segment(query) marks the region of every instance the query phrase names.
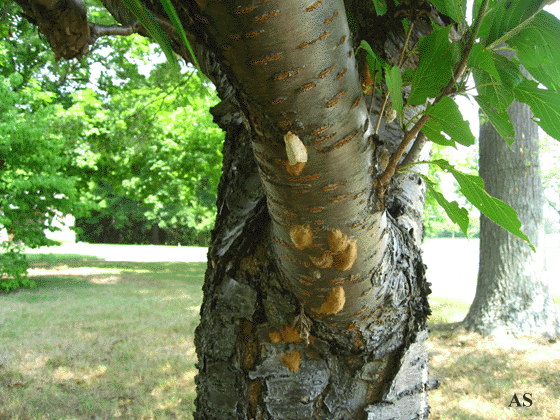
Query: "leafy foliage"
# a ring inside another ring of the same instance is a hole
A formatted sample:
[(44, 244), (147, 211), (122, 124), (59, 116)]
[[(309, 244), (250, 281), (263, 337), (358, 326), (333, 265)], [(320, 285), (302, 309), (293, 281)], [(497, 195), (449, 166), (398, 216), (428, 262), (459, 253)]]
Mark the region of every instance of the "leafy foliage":
[[(430, 134), (433, 133), (441, 134), (442, 131), (447, 134), (450, 138), (449, 144), (455, 146), (455, 142), (468, 146), (475, 144), (475, 139), (470, 129), (469, 123), (464, 120), (457, 104), (450, 98), (444, 96), (441, 101), (430, 107), (424, 112), (432, 117), (425, 126), (429, 128), (429, 133), (425, 131), (426, 135), (431, 139)], [(439, 143), (437, 139), (433, 139), (434, 142)]]
[(466, 0), (432, 0), (431, 2), (442, 12), (453, 19), (456, 22), (463, 22), (466, 11)]
[(526, 27), (547, 2), (540, 0), (517, 0), (515, 1), (504, 1), (496, 3), (484, 18), (480, 31), (480, 35), (484, 40), (485, 44), (491, 47), (507, 41)]
[(421, 38), (418, 49), (420, 57), (419, 65), (413, 77), (411, 92), (408, 101), (408, 105), (423, 105), (429, 97), (435, 97), (439, 95), (441, 91), (448, 83), (453, 74), (453, 68), (454, 62), (451, 50), (451, 44), (449, 40), (449, 34), (451, 27), (435, 29), (433, 33), (425, 37)]
[(68, 161), (64, 154), (66, 143), (65, 139), (49, 130), (60, 107), (51, 104), (51, 95), (42, 91), (36, 82), (15, 91), (13, 83), (21, 87), (22, 77), (11, 77), (9, 81), (0, 75), (0, 96), (4, 99), (0, 104), (0, 167), (0, 194), (2, 198), (0, 205), (1, 215), (0, 224), (13, 233), (15, 240), (22, 241), (29, 247), (37, 247), (53, 243), (45, 237), (44, 229), (54, 231), (53, 220), (57, 213), (79, 212), (77, 201), (76, 178), (67, 176), (65, 172)]
[(487, 194), (484, 188), (484, 182), (479, 176), (465, 174), (451, 166), (446, 160), (437, 160), (432, 163), (449, 172), (453, 175), (459, 184), (460, 190), (467, 199), (477, 208), (491, 220), (503, 227), (515, 235), (529, 242), (529, 238), (520, 231), (521, 223), (517, 217), (517, 212), (504, 202)]
[(554, 138), (560, 139), (560, 94), (549, 90), (539, 89), (537, 83), (533, 81), (525, 80), (514, 88), (514, 93), (518, 101), (523, 102), (529, 105), (535, 116), (538, 120), (538, 123), (544, 131)]
[(114, 93), (106, 101), (91, 89), (75, 93), (75, 104), (66, 111), (61, 129), (75, 137), (75, 143), (72, 155), (74, 165), (87, 173), (87, 199), (98, 214), (92, 221), (108, 216), (115, 228), (131, 228), (134, 219), (141, 223), (141, 230), (146, 231), (156, 223), (160, 228), (174, 230), (183, 225), (195, 231), (209, 232), (215, 217), (214, 208), (221, 165), (221, 145), (224, 134), (213, 123), (206, 109), (217, 101), (214, 91), (203, 83), (196, 73), (192, 72), (188, 75), (174, 75), (166, 71), (167, 65), (162, 63), (148, 78), (140, 77), (142, 83), (134, 82), (127, 88)]
[[(124, 233), (134, 225), (148, 237), (155, 224), (185, 244), (184, 237), (199, 239), (209, 232), (215, 217), (216, 188), (220, 174), (222, 133), (206, 110), (217, 102), (215, 90), (195, 72), (184, 67), (180, 72), (169, 72), (169, 65), (152, 60), (149, 73), (144, 69), (147, 55), (160, 51), (141, 36), (100, 38), (89, 55), (80, 62), (55, 62), (53, 54), (38, 36), (34, 27), (17, 15), (17, 7), (11, 2), (2, 24), (12, 36), (0, 40), (0, 225), (15, 236), (13, 241), (31, 247), (56, 244), (45, 237), (45, 230), (54, 230), (53, 222), (56, 215), (72, 213), (79, 220), (100, 220), (105, 216)], [(25, 275), (27, 267), (21, 248), (7, 242), (2, 255), (3, 281), (7, 281), (5, 289), (28, 285)], [(88, 14), (98, 23), (113, 24), (114, 20), (105, 9), (93, 1), (87, 0)]]
[[(123, 0), (123, 2), (126, 6), (138, 19), (146, 29), (152, 38), (158, 42), (167, 58), (173, 68), (178, 69), (178, 64), (177, 59), (172, 49), (167, 37), (149, 10), (144, 5), (140, 0)], [(166, 4), (163, 0), (162, 3)]]
[(402, 92), (402, 78), (400, 69), (396, 66), (387, 69), (386, 75), (387, 85), (391, 95), (392, 103), (393, 108), (398, 112), (399, 118), (402, 114), (403, 103)]
[(535, 17), (527, 26), (526, 28), (514, 37), (509, 42), (516, 52), (520, 60), (533, 77), (549, 89), (557, 92), (560, 91), (560, 53), (560, 22), (556, 17), (545, 11), (541, 11)]
[[(419, 64), (411, 79), (410, 93), (405, 103), (393, 100), (393, 105), (399, 113), (407, 107), (427, 104), (426, 110), (407, 126), (399, 119), (405, 135), (403, 141), (412, 141), (411, 133), (423, 132), (431, 141), (445, 147), (456, 147), (457, 143), (467, 146), (474, 144), (475, 138), (451, 96), (458, 94), (468, 95), (464, 87), (467, 75), (472, 72), (476, 83), (477, 94), (474, 98), (484, 114), (509, 145), (514, 141), (515, 133), (506, 110), (515, 99), (528, 104), (534, 113), (536, 122), (551, 136), (560, 140), (560, 95), (558, 91), (560, 61), (558, 36), (560, 32), (560, 21), (542, 9), (548, 1), (540, 0), (501, 1), (494, 0), (476, 0), (474, 7), (474, 22), (459, 42), (449, 40), (451, 27), (437, 28), (430, 34), (420, 39), (417, 48)], [(459, 190), (468, 201), (492, 220), (520, 238), (528, 240), (521, 230), (517, 214), (510, 206), (486, 194), (482, 180), (478, 176), (466, 174), (440, 158), (430, 163), (443, 171), (451, 173), (459, 183)], [(401, 78), (397, 77), (398, 68), (383, 63), (366, 42), (362, 41), (361, 46), (367, 51), (370, 69), (384, 67), (386, 84), (392, 98), (398, 98), (398, 87), (408, 84), (410, 76), (405, 70)], [(433, 180), (427, 179), (428, 190), (435, 201), (441, 205), (452, 221), (458, 224), (466, 235), (468, 227), (468, 216), (466, 209), (455, 202), (449, 202), (437, 189)], [(457, 22), (466, 24), (466, 0), (433, 0), (434, 5)], [(393, 172), (401, 155), (391, 158), (382, 180)], [(520, 69), (520, 65), (526, 67), (537, 82), (527, 79)], [(510, 53), (506, 59), (497, 49), (513, 50), (517, 55)], [(400, 147), (396, 153), (403, 153), (405, 147)], [(547, 89), (539, 88), (538, 82), (542, 83)]]
[(36, 283), (27, 277), (27, 270), (29, 266), (21, 246), (7, 241), (0, 245), (0, 292), (8, 292), (23, 287), (32, 288), (36, 287)]
[(444, 209), (450, 220), (457, 224), (465, 235), (466, 236), (468, 235), (469, 219), (468, 211), (463, 207), (459, 207), (459, 204), (455, 201), (450, 202), (445, 198), (441, 192), (437, 191), (434, 184), (430, 179), (424, 178), (427, 183), (429, 193), (433, 196), (439, 205)]

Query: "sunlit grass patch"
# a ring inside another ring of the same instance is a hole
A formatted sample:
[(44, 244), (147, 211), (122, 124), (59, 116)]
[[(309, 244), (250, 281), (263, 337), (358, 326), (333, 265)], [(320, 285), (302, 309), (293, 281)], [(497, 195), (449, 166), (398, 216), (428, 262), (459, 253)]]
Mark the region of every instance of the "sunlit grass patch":
[(87, 258), (65, 258), (61, 257), (33, 260), (30, 275), (37, 281), (38, 289), (22, 290), (1, 296), (0, 313), (0, 418), (27, 419), (102, 418), (175, 419), (192, 418), (196, 356), (193, 342), (194, 330), (198, 322), (205, 263), (176, 263), (110, 262)]

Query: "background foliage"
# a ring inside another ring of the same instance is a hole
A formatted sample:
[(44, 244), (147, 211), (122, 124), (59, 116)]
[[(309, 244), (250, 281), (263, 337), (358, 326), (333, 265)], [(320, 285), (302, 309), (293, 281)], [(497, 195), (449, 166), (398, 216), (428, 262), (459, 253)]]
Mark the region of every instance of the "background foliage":
[[(204, 244), (214, 221), (216, 189), (220, 173), (222, 132), (212, 123), (208, 108), (218, 102), (213, 87), (191, 67), (184, 66), (176, 73), (164, 62), (159, 48), (140, 36), (100, 38), (82, 61), (56, 62), (42, 35), (19, 14), (18, 8), (12, 1), (5, 4), (0, 15), (0, 93), (3, 99), (0, 109), (0, 192), (2, 199), (0, 222), (29, 247), (51, 244), (42, 230), (52, 228), (53, 215), (73, 213), (77, 218), (78, 240), (111, 243), (161, 243)], [(439, 166), (431, 165), (430, 176), (433, 186), (426, 205), (426, 235), (434, 236), (476, 235), (478, 229), (474, 207), (466, 198), (448, 191), (465, 193), (465, 188), (481, 194), (475, 168), (476, 157), (454, 162), (447, 150), (474, 144), (474, 138), (456, 105), (448, 97), (438, 97), (462, 58), (473, 72), (478, 91), (465, 89), (465, 79), (456, 80), (452, 94), (472, 96), (487, 117), (509, 143), (513, 132), (505, 110), (514, 98), (532, 106), (542, 128), (553, 137), (560, 137), (558, 80), (559, 42), (552, 34), (560, 30), (560, 23), (554, 16), (539, 10), (544, 2), (521, 0), (513, 8), (497, 2), (476, 0), (474, 14), (487, 3), (489, 13), (480, 21), (480, 38), (466, 36), (463, 43), (449, 42), (450, 27), (437, 29), (417, 45), (420, 62), (417, 73), (400, 75), (400, 71), (375, 55), (367, 43), (361, 42), (369, 54), (370, 70), (384, 70), (393, 105), (401, 123), (405, 107), (433, 98), (426, 112), (430, 117), (423, 130), (436, 145), (432, 162), (439, 161)], [(465, 2), (439, 0), (433, 2), (440, 10), (457, 20), (464, 20)], [(114, 20), (97, 0), (87, 0), (89, 20), (110, 25)], [(558, 181), (556, 172), (545, 176), (550, 207), (558, 209)], [(2, 254), (2, 267), (19, 267), (18, 247)], [(495, 53), (501, 42), (507, 42), (519, 59), (507, 60)], [(461, 179), (462, 187), (455, 186), (442, 191), (446, 171)], [(542, 85), (526, 80), (518, 68), (522, 63)], [(398, 94), (404, 85), (411, 85), (411, 94), (405, 99)], [(375, 3), (378, 14), (387, 13), (386, 1)], [(501, 220), (516, 234), (522, 234), (514, 222)], [(443, 204), (447, 213), (460, 227), (450, 222), (437, 206)], [(500, 203), (485, 198), (486, 202), (499, 209)], [(467, 227), (466, 211), (472, 213)], [(456, 168), (469, 175), (465, 178)]]
[[(44, 229), (54, 230), (53, 217), (72, 213), (77, 219), (78, 240), (93, 242), (124, 243), (161, 243), (204, 244), (214, 223), (216, 190), (220, 174), (223, 133), (213, 122), (208, 109), (218, 101), (214, 88), (191, 67), (183, 66), (179, 71), (171, 71), (158, 48), (141, 36), (99, 38), (88, 56), (79, 61), (56, 61), (42, 35), (26, 20), (21, 17), (16, 3), (8, 2), (0, 15), (0, 226), (14, 234), (14, 240), (29, 247), (53, 245), (45, 236)], [(17, 244), (4, 244), (0, 262), (0, 289), (8, 290), (25, 284), (26, 260)], [(90, 19), (99, 23), (112, 24), (115, 20), (94, 0), (86, 2)]]

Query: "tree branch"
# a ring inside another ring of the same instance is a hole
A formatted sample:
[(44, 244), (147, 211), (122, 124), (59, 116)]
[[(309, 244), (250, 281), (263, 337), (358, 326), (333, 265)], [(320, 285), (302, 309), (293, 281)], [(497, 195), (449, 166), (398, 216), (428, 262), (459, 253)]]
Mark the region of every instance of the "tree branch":
[(424, 146), (427, 141), (427, 138), (424, 133), (420, 131), (417, 136), (410, 150), (407, 155), (397, 169), (404, 166), (414, 163), (418, 158)]
[(138, 21), (133, 24), (125, 26), (117, 25), (105, 25), (97, 24), (92, 22), (88, 22), (90, 30), (90, 45), (95, 43), (98, 38), (104, 36), (129, 36), (133, 34), (138, 33), (142, 26)]
[[(431, 117), (425, 113), (415, 124), (410, 131), (406, 133), (400, 145), (391, 157), (387, 166), (384, 172), (378, 181), (377, 185), (380, 202), (384, 196), (384, 191), (387, 187), (391, 178), (394, 174), (398, 163), (404, 152), (409, 144), (420, 131)], [(477, 34), (488, 6), (488, 0), (483, 1), (469, 37), (460, 61), (455, 69), (454, 73), (446, 87), (442, 90), (439, 96), (434, 100), (433, 105), (437, 103), (444, 97), (450, 95), (453, 91), (455, 85), (464, 72), (467, 65), (467, 60), (476, 39)]]

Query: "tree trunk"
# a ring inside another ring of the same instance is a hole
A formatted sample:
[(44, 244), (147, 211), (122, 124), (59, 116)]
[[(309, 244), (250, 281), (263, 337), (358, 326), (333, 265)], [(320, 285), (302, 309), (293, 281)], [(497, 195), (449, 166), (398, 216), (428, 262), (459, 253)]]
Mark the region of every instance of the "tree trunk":
[[(418, 174), (396, 174), (382, 200), (374, 188), (385, 167), (387, 158), (400, 143), (404, 134), (395, 122), (382, 124), (377, 134), (373, 132), (382, 110), (382, 96), (378, 89), (371, 98), (363, 95), (359, 74), (367, 74), (367, 67), (359, 67), (343, 1), (270, 0), (261, 2), (203, 1), (174, 3), (192, 42), (201, 69), (214, 82), (222, 102), (212, 110), (216, 122), (226, 131), (223, 172), (218, 191), (217, 218), (208, 255), (200, 322), (195, 335), (198, 360), (196, 419), (423, 419), (428, 417), (427, 390), (436, 383), (428, 381), (427, 326), (429, 285), (426, 281), (420, 250), (425, 186)], [(371, 1), (347, 2), (359, 34), (391, 65), (398, 65), (406, 35), (393, 3), (385, 16), (377, 17)], [(429, 4), (420, 1), (411, 8), (423, 7), (424, 17), (416, 19), (405, 53), (415, 46), (419, 37), (432, 30), (428, 16), (439, 18)], [(121, 22), (131, 24), (119, 0), (102, 0), (106, 8)], [(176, 52), (190, 58), (169, 24), (163, 26)], [(159, 2), (143, 1), (162, 23), (167, 18)], [(404, 54), (404, 67), (415, 68), (418, 58), (416, 53)], [(409, 122), (419, 109), (408, 109), (404, 121)], [(24, 7), (34, 1), (16, 0)]]
[(150, 232), (150, 240), (151, 244), (155, 245), (159, 245), (160, 241), (159, 237), (160, 231), (158, 223), (154, 223), (151, 227)]
[[(262, 3), (257, 10), (209, 2), (205, 11), (208, 21), (221, 22), (210, 28), (215, 43), (224, 52), (224, 78), (214, 73), (223, 102), (213, 110), (216, 121), (228, 132), (224, 149), (224, 172), (218, 192), (218, 218), (212, 236), (200, 323), (195, 335), (198, 361), (196, 419), (399, 419), (428, 418), (428, 369), (426, 316), (429, 312), (426, 296), (429, 292), (418, 247), (421, 240), (424, 185), (416, 175), (399, 175), (387, 195), (386, 209), (377, 209), (373, 185), (380, 172), (382, 150), (394, 150), (402, 135), (395, 125), (385, 125), (377, 138), (371, 133), (381, 106), (379, 98), (375, 98), (371, 123), (358, 75), (342, 2), (303, 4), (299, 1)], [(283, 138), (288, 130), (298, 135), (305, 147), (309, 157), (300, 174), (290, 163)], [(388, 40), (389, 60), (395, 62), (401, 49)], [(332, 245), (337, 237), (345, 242), (343, 251)], [(226, 94), (231, 85), (236, 86), (237, 96)], [(204, 64), (209, 68), (219, 69), (212, 63)]]
[(481, 215), (480, 258), (476, 295), (464, 322), (467, 328), (485, 335), (511, 334), (515, 336), (524, 335), (541, 335), (555, 337), (560, 334), (560, 326), (557, 313), (544, 272), (544, 250), (542, 246), (544, 238), (543, 191), (539, 162), (538, 125), (531, 120), (532, 114), (527, 105), (516, 101), (507, 109), (516, 131), (515, 141), (510, 148), (489, 122), (480, 127), (480, 173), (489, 194), (500, 199), (516, 209), (524, 232), (536, 248), (536, 252), (531, 251), (529, 245), (492, 222), (485, 216)]
[[(218, 191), (218, 216), (212, 239), (204, 287), (204, 300), (195, 339), (198, 357), (196, 419), (393, 419), (427, 418), (429, 412), (426, 391), (434, 382), (428, 383), (425, 315), (427, 310), (424, 268), (409, 232), (397, 231), (393, 248), (388, 253), (392, 261), (377, 270), (389, 272), (383, 285), (373, 290), (379, 303), (377, 311), (361, 331), (359, 320), (350, 322), (346, 330), (334, 329), (323, 320), (308, 318), (299, 299), (282, 278), (271, 241), (272, 222), (250, 144), (250, 135), (237, 115), (228, 115), (223, 102), (213, 110), (216, 120), (229, 122), (224, 150), (224, 172)], [(375, 273), (371, 277), (372, 283), (380, 273)]]

